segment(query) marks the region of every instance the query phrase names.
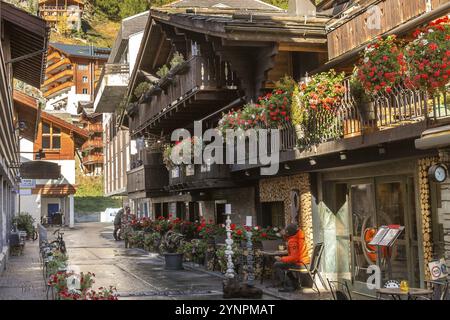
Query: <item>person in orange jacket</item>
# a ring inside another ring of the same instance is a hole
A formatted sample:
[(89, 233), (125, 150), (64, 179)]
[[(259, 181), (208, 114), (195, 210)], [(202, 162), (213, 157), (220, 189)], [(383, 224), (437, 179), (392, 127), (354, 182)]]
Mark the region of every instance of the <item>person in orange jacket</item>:
[(281, 257), (275, 257), (276, 262), (273, 264), (274, 271), (279, 281), (283, 283), (283, 288), (278, 291), (283, 292), (290, 292), (298, 289), (298, 281), (291, 272), (288, 272), (286, 281), (284, 281), (284, 271), (293, 268), (303, 268), (306, 264), (309, 268), (310, 261), (309, 252), (305, 238), (304, 232), (295, 224), (289, 224), (284, 231), (287, 242), (288, 255)]

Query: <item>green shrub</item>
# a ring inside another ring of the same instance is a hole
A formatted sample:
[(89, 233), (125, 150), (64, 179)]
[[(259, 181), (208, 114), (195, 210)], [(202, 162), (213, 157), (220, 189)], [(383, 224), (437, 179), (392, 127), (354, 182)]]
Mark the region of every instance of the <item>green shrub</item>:
[(31, 236), (34, 230), (34, 225), (35, 220), (29, 213), (25, 212), (21, 212), (19, 215), (13, 218), (12, 223), (17, 226), (17, 229), (21, 231), (26, 231), (28, 235), (30, 235)]

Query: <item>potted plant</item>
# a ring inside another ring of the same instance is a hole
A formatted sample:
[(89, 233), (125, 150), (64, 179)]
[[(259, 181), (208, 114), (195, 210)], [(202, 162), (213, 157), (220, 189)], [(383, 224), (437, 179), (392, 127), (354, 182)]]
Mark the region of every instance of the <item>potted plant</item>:
[(189, 69), (189, 65), (186, 62), (183, 55), (177, 51), (178, 52), (175, 52), (169, 64), (170, 64), (170, 69), (171, 73), (176, 74), (182, 74), (186, 73)]
[(149, 91), (153, 86), (150, 82), (144, 81), (138, 84), (134, 90), (134, 94), (137, 99), (140, 99), (140, 102), (143, 103), (148, 101), (151, 97), (148, 95), (147, 94)]
[(450, 49), (449, 45), (450, 39), (450, 18), (446, 16), (432, 22), (425, 27), (417, 30), (413, 33), (415, 39), (406, 46), (405, 57), (407, 64), (407, 78), (408, 82), (412, 87), (424, 90), (432, 96), (439, 94), (440, 91), (444, 91), (446, 86), (450, 81)]
[(309, 144), (314, 144), (323, 142), (336, 136), (341, 136), (340, 124), (337, 120), (336, 114), (341, 105), (345, 92), (345, 88), (343, 82), (345, 75), (344, 73), (337, 73), (332, 69), (328, 71), (313, 75), (307, 83), (301, 83), (299, 90), (299, 97), (300, 101), (305, 107), (305, 112), (308, 116), (304, 119), (305, 131), (307, 135), (305, 141)]
[[(377, 130), (377, 123), (376, 110), (374, 101), (380, 94), (389, 95), (393, 93), (393, 88), (402, 83), (406, 69), (405, 59), (401, 48), (402, 44), (397, 39), (395, 35), (391, 35), (384, 38), (379, 37), (365, 48), (360, 61), (354, 71), (353, 91), (357, 96), (355, 100), (357, 108), (360, 112), (364, 125), (364, 131), (371, 130)], [(360, 86), (355, 82), (359, 80)]]
[(184, 241), (184, 235), (173, 231), (168, 231), (163, 237), (161, 242), (161, 246), (160, 248), (165, 258), (165, 270), (183, 270), (183, 258), (182, 245)]
[(294, 125), (297, 137), (297, 140), (301, 141), (305, 139), (305, 134), (304, 125), (307, 119), (307, 115), (306, 109), (304, 104), (300, 98), (300, 93), (299, 89), (297, 85), (295, 85), (292, 98), (291, 113), (291, 117), (293, 125)]

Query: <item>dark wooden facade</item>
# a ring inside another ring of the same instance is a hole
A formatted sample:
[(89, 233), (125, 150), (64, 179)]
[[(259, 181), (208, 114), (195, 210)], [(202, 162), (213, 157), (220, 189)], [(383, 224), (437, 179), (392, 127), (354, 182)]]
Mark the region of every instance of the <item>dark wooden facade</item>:
[[(298, 19), (287, 17), (250, 16), (228, 15), (224, 17), (207, 12), (203, 14), (189, 15), (179, 12), (154, 9), (149, 18), (137, 60), (137, 66), (133, 72), (128, 92), (131, 102), (126, 109), (127, 118), (122, 118), (122, 123), (129, 126), (131, 139), (158, 137), (164, 141), (170, 141), (170, 134), (177, 128), (193, 129), (193, 121), (203, 120), (204, 129), (215, 126), (223, 111), (238, 107), (246, 102), (255, 101), (260, 95), (273, 89), (275, 82), (285, 75), (298, 79), (326, 61), (326, 37), (324, 25), (327, 19), (312, 18), (306, 25)], [(176, 194), (181, 191), (229, 188), (238, 185), (232, 178), (229, 165), (180, 167), (177, 175), (173, 169), (169, 172), (161, 163), (160, 170), (164, 172), (165, 182), (161, 186), (166, 194)], [(144, 153), (132, 161), (132, 169), (128, 174), (128, 193), (141, 192), (151, 184), (163, 181), (162, 174), (145, 168), (147, 161)], [(149, 81), (149, 76), (155, 74), (159, 67), (168, 63), (175, 52), (182, 53), (186, 61), (171, 71), (140, 98), (133, 97), (134, 89), (143, 81)], [(293, 25), (287, 33), (286, 23)]]

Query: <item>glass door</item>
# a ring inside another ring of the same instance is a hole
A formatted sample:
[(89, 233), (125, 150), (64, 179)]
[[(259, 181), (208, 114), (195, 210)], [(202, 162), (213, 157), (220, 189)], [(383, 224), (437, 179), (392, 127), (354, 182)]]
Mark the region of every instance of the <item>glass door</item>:
[[(359, 288), (366, 287), (366, 281), (369, 276), (366, 271), (369, 265), (379, 264), (382, 274), (382, 284), (389, 280), (408, 280), (411, 286), (418, 286), (420, 275), (419, 269), (416, 213), (413, 177), (402, 176), (398, 177), (384, 177), (348, 182), (349, 206), (349, 219), (351, 224), (350, 233), (352, 281), (360, 284)], [(379, 251), (376, 247), (368, 245), (381, 225), (400, 225), (406, 228), (391, 249), (384, 248)]]
[(350, 198), (349, 209), (351, 225), (351, 230), (350, 239), (352, 251), (352, 277), (353, 282), (362, 282), (365, 284), (368, 278), (367, 269), (369, 265), (376, 264), (377, 259), (376, 252), (376, 248), (368, 244), (376, 231), (375, 198), (375, 190), (373, 181), (369, 180), (349, 184), (349, 190)]
[(392, 178), (376, 178), (376, 198), (377, 218), (378, 226), (394, 224), (404, 226), (405, 230), (391, 248), (382, 250), (381, 268), (383, 277), (382, 281), (393, 280), (408, 280), (411, 285), (417, 285), (419, 276), (418, 261), (417, 230), (415, 215), (415, 205), (413, 183), (413, 177), (396, 177)]

